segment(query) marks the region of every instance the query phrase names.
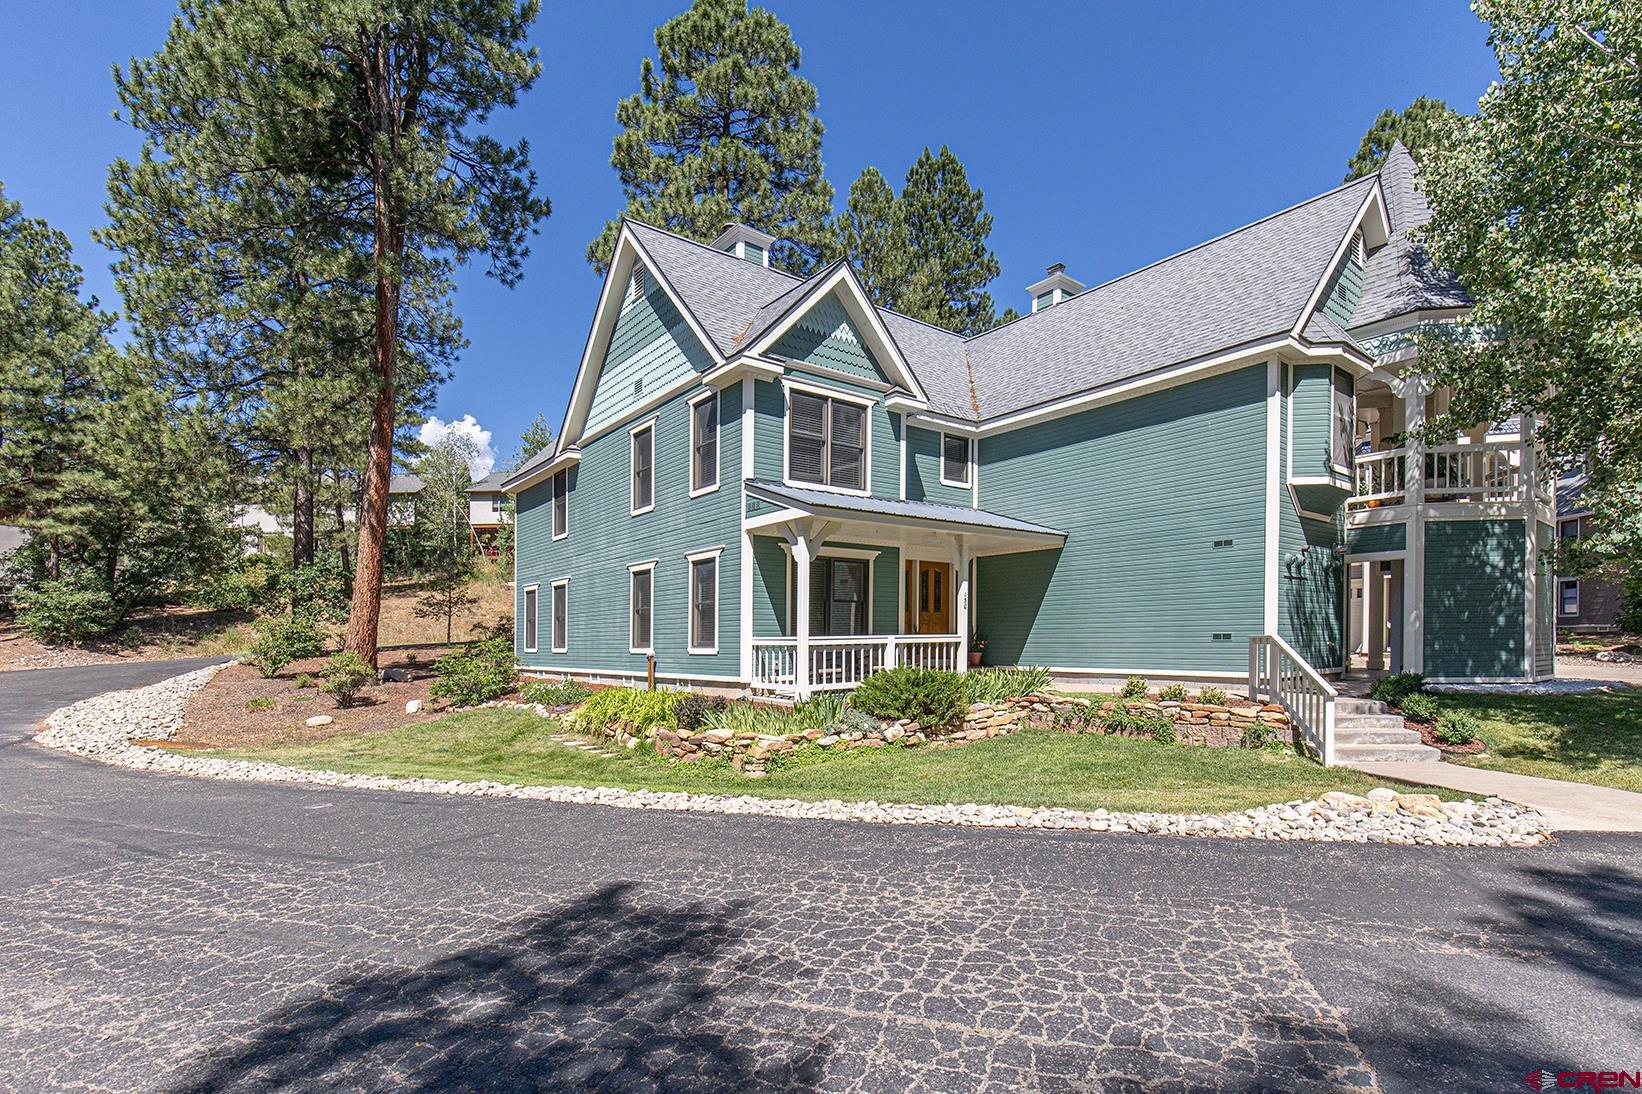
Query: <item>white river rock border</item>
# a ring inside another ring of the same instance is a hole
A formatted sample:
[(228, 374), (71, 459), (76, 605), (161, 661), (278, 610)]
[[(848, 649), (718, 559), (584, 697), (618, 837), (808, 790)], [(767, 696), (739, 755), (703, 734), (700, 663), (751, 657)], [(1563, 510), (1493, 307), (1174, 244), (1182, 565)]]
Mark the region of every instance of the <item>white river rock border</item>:
[(107, 693), (61, 708), (46, 717), (36, 742), (107, 764), (146, 771), (229, 780), (555, 802), (626, 808), (891, 824), (1166, 834), (1219, 838), (1251, 838), (1287, 841), (1501, 847), (1538, 845), (1549, 837), (1547, 825), (1538, 812), (1497, 799), (1442, 804), (1442, 817), (1416, 816), (1404, 809), (1338, 807), (1321, 801), (1296, 801), (1225, 814), (1175, 814), (969, 804), (920, 804), (802, 800), (572, 786), (548, 786), (381, 776), (295, 768), (272, 763), (191, 755), (133, 743), (132, 739), (167, 740), (179, 729), (188, 697), (210, 682), (221, 664), (176, 676), (147, 687)]

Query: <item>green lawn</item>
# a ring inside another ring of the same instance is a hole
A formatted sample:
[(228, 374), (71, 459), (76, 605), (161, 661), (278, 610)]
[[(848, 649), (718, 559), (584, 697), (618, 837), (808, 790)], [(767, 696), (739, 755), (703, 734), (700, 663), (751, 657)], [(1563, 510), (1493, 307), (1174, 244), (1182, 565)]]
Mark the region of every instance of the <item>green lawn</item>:
[(1131, 811), (1223, 812), (1296, 799), (1311, 799), (1332, 788), (1359, 793), (1386, 782), (1343, 769), (1326, 769), (1285, 752), (1198, 748), (1117, 737), (1032, 731), (946, 750), (893, 748), (824, 755), (772, 770), (764, 780), (747, 780), (722, 764), (679, 764), (639, 752), (612, 759), (580, 752), (547, 739), (555, 724), (513, 711), (483, 709), (396, 731), (220, 755), (337, 771), (528, 784), (603, 786), (815, 799), (1051, 805)]
[(1449, 695), (1438, 699), (1443, 706), (1467, 710), (1482, 721), (1482, 734), (1490, 754), (1487, 758), (1458, 757), (1455, 762), (1521, 774), (1591, 783), (1642, 793), (1642, 688), (1608, 693), (1550, 696)]

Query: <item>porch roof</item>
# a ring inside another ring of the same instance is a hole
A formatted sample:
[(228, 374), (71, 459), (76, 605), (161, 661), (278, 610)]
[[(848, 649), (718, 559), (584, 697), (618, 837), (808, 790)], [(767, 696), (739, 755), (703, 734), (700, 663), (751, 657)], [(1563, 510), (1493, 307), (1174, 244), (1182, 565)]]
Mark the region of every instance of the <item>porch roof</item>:
[(848, 495), (826, 490), (790, 486), (765, 480), (748, 479), (743, 484), (749, 495), (779, 506), (817, 517), (877, 521), (884, 523), (919, 526), (940, 525), (938, 530), (962, 534), (977, 533), (1043, 548), (1057, 547), (1065, 542), (1066, 532), (991, 512), (938, 502), (905, 500), (875, 496)]

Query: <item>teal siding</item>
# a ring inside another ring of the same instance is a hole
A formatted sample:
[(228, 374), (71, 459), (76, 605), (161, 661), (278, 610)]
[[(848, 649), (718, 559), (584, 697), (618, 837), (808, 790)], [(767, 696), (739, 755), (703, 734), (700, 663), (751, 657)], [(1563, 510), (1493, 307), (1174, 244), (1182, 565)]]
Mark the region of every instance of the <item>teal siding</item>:
[[(1344, 669), (1345, 591), (1345, 566), (1333, 550), (1343, 542), (1343, 508), (1347, 492), (1331, 486), (1298, 486), (1287, 489), (1279, 498), (1278, 591), (1278, 631), (1315, 669), (1326, 670)], [(1308, 376), (1304, 385), (1299, 375), (1282, 402), (1283, 426), (1280, 437), (1280, 467), (1288, 468), (1291, 431), (1296, 453), (1300, 452), (1303, 419), (1314, 410), (1316, 380)], [(1328, 367), (1323, 368), (1324, 392), (1320, 401), (1328, 408)], [(1303, 473), (1297, 459), (1293, 468), (1295, 476)], [(1301, 516), (1300, 509), (1324, 518)]]
[(1543, 677), (1552, 675), (1554, 671), (1556, 630), (1555, 615), (1555, 589), (1556, 581), (1552, 566), (1555, 545), (1553, 528), (1548, 523), (1538, 522), (1535, 633), (1535, 672)]
[(1348, 536), (1349, 549), (1354, 554), (1362, 554), (1401, 551), (1406, 550), (1407, 529), (1404, 523), (1366, 526), (1349, 530)]
[(743, 257), (754, 264), (763, 265), (765, 252), (763, 248), (750, 241), (742, 241)]
[[(874, 400), (869, 416), (868, 483), (872, 494), (897, 499), (900, 495), (900, 462), (898, 426), (884, 407), (880, 393), (834, 378), (805, 373), (801, 378), (804, 383)], [(755, 388), (755, 473), (758, 478), (780, 482), (785, 477), (785, 396), (780, 382), (759, 380)]]
[[(756, 535), (752, 538), (754, 563), (753, 632), (756, 637), (776, 637), (791, 633), (787, 625), (787, 609), (790, 557), (780, 538)], [(877, 549), (880, 553), (871, 563), (870, 621), (873, 634), (899, 634), (898, 622), (900, 555), (898, 547), (839, 542), (826, 544), (821, 551), (824, 556), (827, 548)]]
[(1425, 675), (1435, 678), (1521, 678), (1525, 671), (1526, 545), (1527, 526), (1523, 520), (1435, 520), (1425, 524)]
[(1324, 293), (1320, 309), (1342, 327), (1349, 327), (1362, 294), (1363, 278), (1363, 268), (1357, 260), (1356, 246), (1348, 246), (1347, 251), (1333, 272)]
[(887, 377), (850, 319), (836, 290), (817, 302), (797, 320), (796, 325), (775, 344), (772, 351), (775, 355), (841, 370), (847, 373), (882, 382)]
[(784, 398), (781, 386), (776, 381), (756, 380), (754, 402), (755, 408), (754, 438), (755, 458), (755, 477), (772, 481), (781, 481), (784, 475)]
[(1266, 367), (1260, 365), (980, 440), (980, 459), (988, 509), (1054, 526), (1069, 532), (1064, 549), (983, 558), (977, 563), (977, 628), (988, 641), (988, 662), (1041, 664), (1070, 668), (1141, 668), (1160, 671), (1245, 671), (1248, 638), (1262, 626)]
[(1290, 465), (1294, 476), (1304, 478), (1330, 475), (1330, 445), (1332, 414), (1332, 365), (1296, 365), (1291, 368), (1289, 403), (1293, 419), (1292, 424), (1293, 455)]
[(686, 321), (661, 288), (651, 278), (647, 294), (624, 307), (616, 323), (600, 369), (585, 429), (594, 433), (665, 388), (711, 366), (710, 356), (687, 326)]
[(941, 457), (941, 432), (909, 425), (908, 432), (907, 476), (907, 499), (912, 500), (926, 500), (967, 507), (971, 506), (973, 496), (970, 487), (954, 487), (943, 484), (940, 479)]
[[(551, 539), (551, 484), (546, 481), (518, 495), (516, 611), (521, 610), (524, 586), (540, 585), (538, 652), (524, 653), (522, 631), (516, 638), (519, 659), (525, 666), (547, 670), (569, 668), (640, 674), (645, 671), (645, 656), (628, 653), (628, 564), (654, 559), (653, 640), (659, 674), (739, 677), (740, 491), (736, 486), (740, 447), (740, 387), (735, 385), (721, 394), (720, 490), (694, 499), (689, 496), (689, 391), (663, 404), (656, 414), (655, 509), (638, 517), (629, 516), (629, 439), (627, 429), (616, 429), (586, 445), (581, 462), (570, 473), (569, 536), (556, 542)], [(687, 654), (687, 552), (723, 545), (719, 566), (718, 654)], [(569, 577), (568, 653), (552, 654), (550, 582)]]

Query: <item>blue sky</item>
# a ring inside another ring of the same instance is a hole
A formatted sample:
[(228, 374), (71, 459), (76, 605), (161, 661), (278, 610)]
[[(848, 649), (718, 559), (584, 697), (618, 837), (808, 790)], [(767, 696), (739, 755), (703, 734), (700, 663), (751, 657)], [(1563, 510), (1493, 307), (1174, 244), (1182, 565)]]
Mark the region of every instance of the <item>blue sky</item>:
[[(789, 24), (804, 55), (801, 72), (819, 88), (826, 171), (840, 195), (868, 163), (896, 182), (924, 145), (951, 144), (986, 197), (1003, 274), (990, 288), (999, 305), (1024, 306), (1026, 286), (1052, 261), (1065, 261), (1071, 274), (1092, 285), (1335, 186), (1373, 115), (1427, 93), (1469, 110), (1497, 72), (1481, 25), (1460, 1), (1404, 0), (1371, 4), (1296, 2), (1166, 4), (841, 0), (775, 0), (767, 5)], [(653, 28), (683, 8), (685, 0), (606, 0), (565, 4), (548, 1), (534, 33), (545, 73), (519, 109), (496, 119), (497, 135), (529, 138), (541, 185), (555, 209), (534, 240), (523, 283), (508, 291), (476, 269), (463, 273), (457, 303), (471, 346), (438, 399), (437, 414), (448, 421), (472, 414), (504, 456), (538, 410), (557, 426), (583, 345), (599, 284), (582, 257), (586, 243), (623, 202), (609, 159), (616, 100), (636, 89), (640, 58), (653, 52)], [(136, 151), (135, 133), (115, 120), (110, 65), (159, 48), (175, 8), (163, 0), (14, 4), (0, 50), (0, 178), (9, 196), (71, 235), (91, 291), (116, 306), (107, 256), (89, 238), (101, 218), (107, 162)]]

